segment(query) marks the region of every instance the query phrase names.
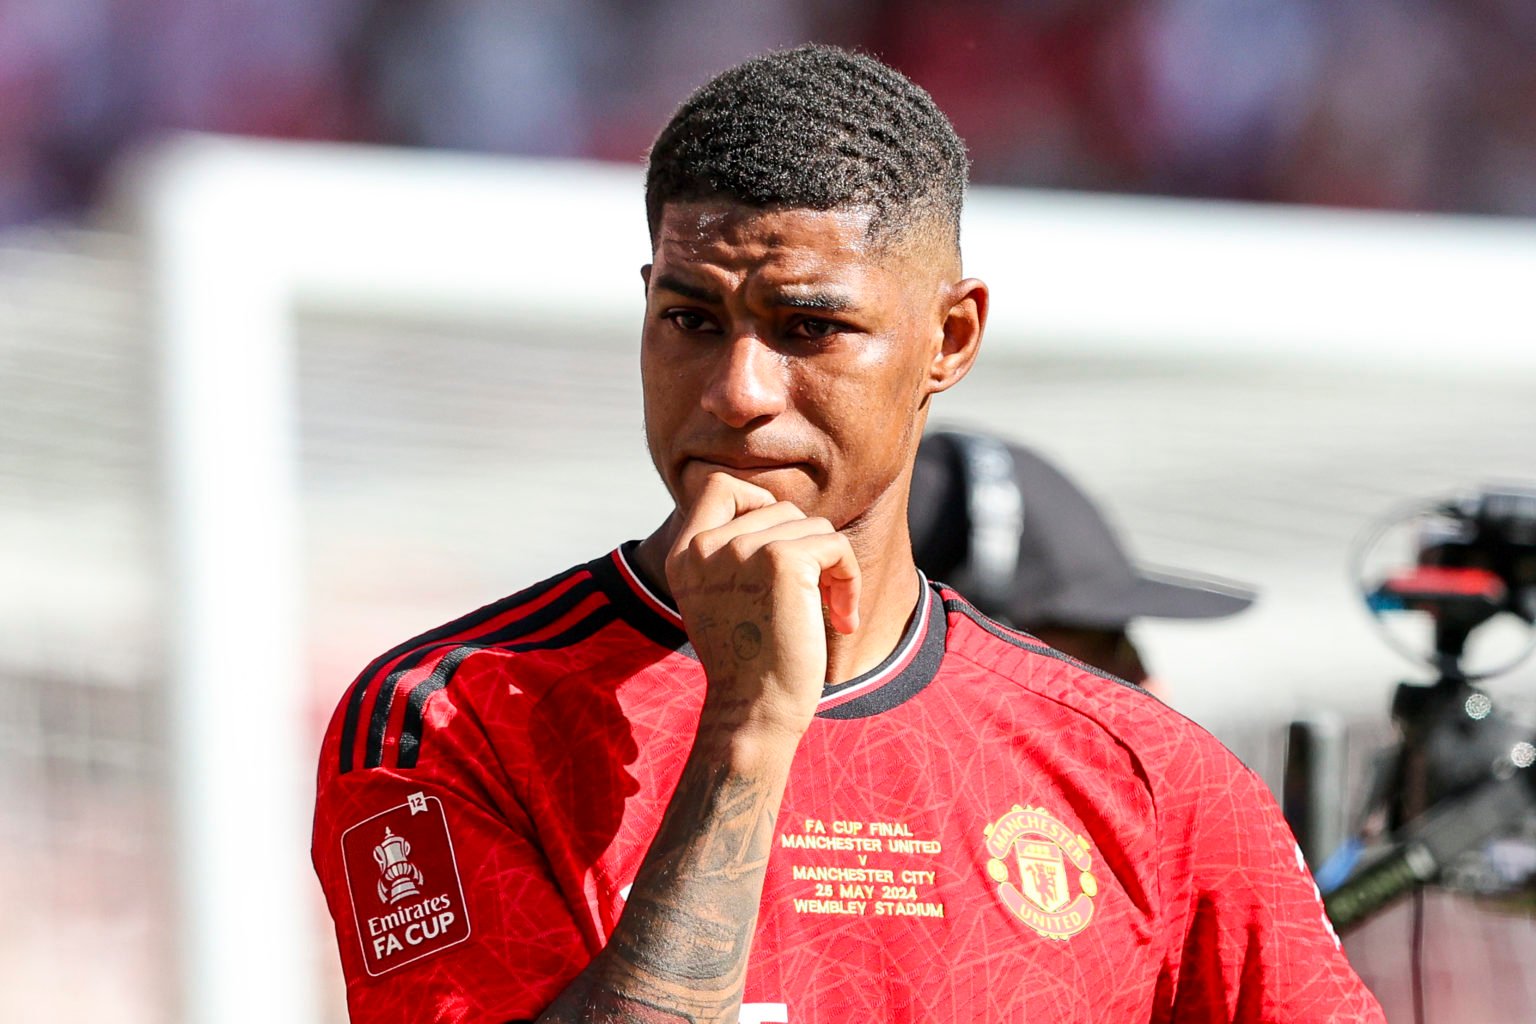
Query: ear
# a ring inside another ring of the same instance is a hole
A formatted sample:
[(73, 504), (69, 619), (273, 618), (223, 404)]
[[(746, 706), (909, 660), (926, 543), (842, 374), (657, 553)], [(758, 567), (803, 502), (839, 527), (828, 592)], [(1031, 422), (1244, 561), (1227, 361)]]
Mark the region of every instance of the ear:
[(966, 376), (978, 355), (988, 311), (989, 293), (987, 285), (978, 279), (967, 278), (950, 285), (941, 300), (943, 304), (938, 345), (929, 366), (929, 393), (934, 394), (947, 390)]
[(640, 274), (642, 278), (643, 286), (646, 295), (648, 295), (649, 282), (654, 264), (647, 263), (640, 268)]

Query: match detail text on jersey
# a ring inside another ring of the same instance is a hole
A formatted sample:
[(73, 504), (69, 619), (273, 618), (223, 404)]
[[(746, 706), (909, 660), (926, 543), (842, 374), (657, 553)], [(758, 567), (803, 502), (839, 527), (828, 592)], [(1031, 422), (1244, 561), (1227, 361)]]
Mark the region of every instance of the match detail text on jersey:
[(940, 841), (917, 835), (907, 824), (901, 822), (806, 818), (795, 823), (800, 827), (778, 834), (781, 855), (788, 860), (793, 881), (805, 883), (803, 891), (792, 900), (797, 913), (854, 916), (945, 917), (945, 905), (933, 895), (938, 881), (938, 857), (942, 849)]

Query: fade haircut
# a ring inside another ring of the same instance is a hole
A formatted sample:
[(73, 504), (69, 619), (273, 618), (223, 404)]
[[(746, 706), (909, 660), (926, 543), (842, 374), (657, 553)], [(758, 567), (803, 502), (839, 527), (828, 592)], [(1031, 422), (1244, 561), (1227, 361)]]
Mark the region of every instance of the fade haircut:
[(958, 249), (960, 222), (969, 165), (963, 142), (928, 93), (900, 73), (868, 56), (825, 45), (808, 45), (751, 59), (714, 77), (683, 102), (650, 150), (646, 184), (647, 217), (654, 245), (666, 203), (724, 199), (757, 208), (792, 207), (826, 210), (851, 206), (871, 208), (870, 237), (883, 243), (921, 227)]

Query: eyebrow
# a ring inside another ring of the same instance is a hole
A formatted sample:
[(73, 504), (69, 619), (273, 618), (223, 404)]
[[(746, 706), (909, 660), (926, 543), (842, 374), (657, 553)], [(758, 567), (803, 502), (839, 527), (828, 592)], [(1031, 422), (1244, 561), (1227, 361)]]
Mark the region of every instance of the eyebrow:
[(773, 296), (773, 303), (777, 306), (834, 313), (842, 313), (849, 312), (857, 308), (855, 301), (848, 295), (836, 292), (824, 291), (783, 291)]
[(655, 280), (655, 288), (670, 291), (699, 302), (718, 305), (721, 301), (721, 296), (708, 288), (692, 284), (670, 274), (663, 274)]
[[(853, 298), (844, 293), (822, 290), (786, 289), (771, 294), (770, 299), (772, 305), (785, 308), (800, 309), (831, 313), (844, 313), (856, 310), (857, 304)], [(719, 293), (707, 287), (691, 283), (670, 273), (663, 273), (654, 282), (656, 288), (666, 290), (701, 303), (719, 305), (723, 300)]]

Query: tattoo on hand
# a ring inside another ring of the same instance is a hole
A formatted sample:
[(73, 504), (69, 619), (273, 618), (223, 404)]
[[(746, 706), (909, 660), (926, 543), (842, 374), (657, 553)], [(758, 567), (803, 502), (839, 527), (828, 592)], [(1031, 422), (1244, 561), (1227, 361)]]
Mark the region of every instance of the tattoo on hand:
[(760, 653), (762, 642), (762, 635), (760, 630), (754, 623), (743, 621), (736, 626), (732, 634), (732, 641), (734, 653), (739, 661), (753, 661)]

